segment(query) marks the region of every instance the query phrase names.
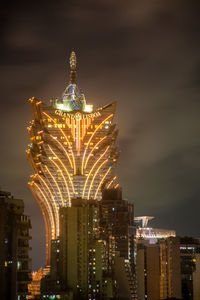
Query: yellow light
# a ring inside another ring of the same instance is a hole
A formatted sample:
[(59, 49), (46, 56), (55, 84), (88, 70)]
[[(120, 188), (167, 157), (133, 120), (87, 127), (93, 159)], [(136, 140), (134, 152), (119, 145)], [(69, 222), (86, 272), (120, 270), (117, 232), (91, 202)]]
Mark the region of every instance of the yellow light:
[(108, 160), (107, 158), (106, 160), (102, 162), (102, 163), (98, 168), (94, 175), (90, 184), (90, 187), (88, 193), (88, 197), (87, 197), (89, 201), (90, 193), (91, 189), (95, 178), (100, 169)]
[[(65, 134), (61, 128), (58, 128), (61, 132), (65, 138), (68, 144), (71, 151), (72, 157), (74, 168), (74, 174), (76, 174), (76, 167), (75, 160), (72, 148), (69, 141), (68, 140), (67, 136)], [(52, 117), (47, 114), (48, 113), (43, 112), (44, 116), (45, 115), (55, 123), (57, 122)]]
[(68, 195), (69, 199), (69, 204), (70, 202), (70, 194), (68, 186), (64, 176), (63, 177), (63, 172), (62, 171), (56, 163), (56, 162), (51, 159), (50, 160), (58, 169), (61, 174), (61, 175), (63, 179), (64, 180)]
[(116, 189), (119, 185), (119, 184), (120, 183), (116, 184), (114, 188)]
[(56, 186), (62, 200), (62, 204), (64, 205), (64, 202), (62, 194), (58, 185), (57, 182), (52, 174), (49, 170), (47, 166), (45, 166), (47, 171), (53, 180)]
[(85, 157), (89, 143), (90, 143), (93, 137), (103, 123), (109, 119), (114, 115), (112, 114), (110, 115), (103, 120), (94, 131), (91, 136), (88, 142), (88, 145), (87, 145), (83, 155), (82, 164), (82, 175), (84, 171), (84, 163)]
[(38, 174), (37, 174), (39, 178), (43, 183), (49, 192), (50, 195), (53, 203), (54, 205), (56, 217), (54, 218), (56, 218), (56, 222), (57, 236), (59, 235), (59, 216), (57, 208), (56, 202), (52, 193), (49, 187), (43, 178)]
[(107, 187), (107, 190), (116, 178), (116, 176), (114, 176), (114, 177), (110, 182)]
[(103, 182), (110, 171), (112, 169), (109, 168), (105, 174), (100, 182), (95, 194), (94, 199), (96, 199), (98, 192)]
[(72, 169), (73, 169), (73, 166), (70, 158), (68, 153), (64, 147), (63, 146), (61, 142), (52, 135), (50, 135), (52, 138), (53, 139), (59, 144), (65, 153), (67, 157), (68, 158)]
[(84, 113), (85, 112), (91, 113), (93, 110), (93, 105), (89, 104), (86, 104), (84, 109)]
[(44, 199), (46, 204), (48, 207), (50, 214), (52, 218), (52, 223), (53, 227), (52, 232), (54, 236), (55, 234), (55, 221), (52, 210), (51, 209), (51, 208), (47, 199), (43, 192), (38, 185), (38, 183), (37, 185), (34, 181), (34, 184), (42, 195)]
[(101, 154), (101, 155), (94, 164), (91, 169), (89, 173), (85, 182), (84, 188), (83, 191), (82, 198), (84, 198), (85, 191), (88, 180), (93, 170), (98, 163), (105, 154), (109, 148), (111, 146), (108, 146), (104, 152), (104, 153)]
[(89, 154), (85, 163), (84, 169), (85, 168), (86, 169), (89, 159), (92, 153), (103, 140), (107, 138), (107, 136), (104, 137), (100, 140), (99, 140), (95, 146), (94, 146), (90, 152), (90, 154)]
[[(65, 170), (67, 175), (68, 175), (70, 182), (71, 183), (73, 192), (75, 193), (73, 182), (72, 183), (71, 177), (66, 167), (63, 163), (62, 161), (56, 154), (49, 145), (49, 148), (52, 153), (52, 154), (56, 156), (58, 160), (61, 164)], [(70, 198), (69, 199), (70, 201)]]

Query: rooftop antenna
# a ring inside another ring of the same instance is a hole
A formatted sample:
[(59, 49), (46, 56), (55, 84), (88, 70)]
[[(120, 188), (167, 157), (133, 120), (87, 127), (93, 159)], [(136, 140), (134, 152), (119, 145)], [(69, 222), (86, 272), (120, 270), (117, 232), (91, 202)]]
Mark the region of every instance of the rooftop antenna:
[(74, 51), (72, 51), (70, 57), (69, 61), (70, 63), (70, 84), (75, 84), (76, 82), (76, 55)]

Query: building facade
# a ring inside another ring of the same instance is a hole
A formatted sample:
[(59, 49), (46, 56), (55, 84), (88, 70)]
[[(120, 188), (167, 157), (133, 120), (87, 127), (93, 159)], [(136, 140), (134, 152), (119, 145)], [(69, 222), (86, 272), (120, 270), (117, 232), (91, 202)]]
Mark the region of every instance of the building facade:
[(60, 297), (60, 299), (80, 299), (84, 300), (88, 299), (92, 300), (105, 299), (116, 299), (114, 282), (109, 271), (109, 261), (108, 254), (109, 244), (106, 240), (102, 239), (101, 230), (99, 222), (99, 205), (98, 201), (77, 198), (72, 200), (70, 207), (62, 207), (60, 210), (60, 234), (59, 239), (51, 241), (51, 270), (49, 275), (42, 282), (41, 294), (46, 298), (49, 299), (55, 295), (55, 297)]
[(70, 207), (72, 199), (76, 198), (101, 200), (101, 187), (118, 187), (114, 173), (114, 167), (118, 159), (119, 153), (116, 147), (116, 140), (118, 132), (113, 122), (116, 106), (116, 102), (111, 103), (94, 111), (93, 106), (86, 103), (85, 97), (80, 91), (76, 83), (76, 58), (73, 51), (70, 58), (70, 81), (61, 98), (53, 100), (48, 105), (33, 97), (30, 101), (33, 116), (33, 120), (28, 128), (28, 132), (30, 136), (30, 142), (27, 153), (34, 172), (29, 183), (30, 188), (40, 207), (44, 218), (46, 230), (46, 264), (50, 263), (50, 244), (52, 239), (56, 239), (60, 235), (59, 214), (59, 207)]
[(137, 299), (136, 285), (135, 270), (135, 264), (136, 252), (134, 240), (136, 229), (134, 223), (134, 206), (126, 200), (122, 198), (122, 189), (118, 187), (116, 188), (104, 188), (102, 191), (102, 199), (100, 202), (100, 221), (102, 229), (109, 238), (110, 234), (114, 239), (115, 242), (114, 263), (112, 267), (114, 271), (113, 276), (113, 280), (116, 280), (118, 292), (118, 299)]
[(181, 273), (181, 277), (182, 295), (183, 299), (191, 300), (195, 300), (200, 299), (200, 240), (192, 237), (182, 237), (184, 238), (180, 238), (180, 253)]
[(29, 231), (31, 227), (30, 220), (28, 216), (24, 215), (24, 206), (23, 201), (18, 199), (14, 199), (9, 192), (0, 191), (0, 283), (1, 299), (14, 300), (23, 300), (28, 299), (28, 284), (31, 278), (30, 273), (30, 264), (29, 249), (30, 251), (29, 242), (30, 238)]

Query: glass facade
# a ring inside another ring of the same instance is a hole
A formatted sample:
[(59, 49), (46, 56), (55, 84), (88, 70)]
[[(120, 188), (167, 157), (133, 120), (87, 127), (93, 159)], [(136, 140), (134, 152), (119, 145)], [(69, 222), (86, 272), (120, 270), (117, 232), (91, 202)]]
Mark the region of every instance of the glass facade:
[(114, 175), (114, 167), (117, 161), (119, 154), (116, 145), (116, 140), (118, 132), (113, 122), (116, 106), (116, 102), (111, 103), (94, 111), (92, 105), (87, 104), (84, 96), (77, 87), (76, 80), (76, 58), (73, 51), (70, 58), (70, 81), (61, 98), (62, 99), (51, 100), (49, 106), (33, 97), (29, 100), (30, 102), (33, 115), (33, 120), (28, 128), (28, 132), (30, 137), (30, 142), (27, 153), (29, 159), (34, 171), (29, 184), (31, 190), (41, 208), (44, 217), (46, 229), (47, 259), (49, 258), (50, 244), (51, 239), (56, 239), (59, 235), (59, 207), (71, 206), (71, 200), (76, 198), (101, 200), (101, 189), (104, 187), (117, 187), (116, 178)]

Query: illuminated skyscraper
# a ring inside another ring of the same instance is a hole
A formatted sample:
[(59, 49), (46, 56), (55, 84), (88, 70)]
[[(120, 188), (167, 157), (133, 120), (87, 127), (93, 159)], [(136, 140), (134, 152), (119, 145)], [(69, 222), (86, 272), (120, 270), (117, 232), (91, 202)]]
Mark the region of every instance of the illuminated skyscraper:
[(30, 101), (33, 116), (33, 120), (28, 128), (31, 142), (27, 151), (27, 154), (33, 168), (34, 172), (29, 183), (30, 188), (38, 203), (42, 211), (45, 223), (46, 231), (46, 263), (49, 264), (50, 252), (50, 243), (51, 239), (56, 239), (59, 235), (59, 207), (71, 206), (71, 200), (75, 198), (101, 200), (101, 187), (117, 187), (116, 178), (114, 175), (114, 166), (118, 158), (119, 154), (115, 144), (118, 132), (114, 124), (112, 123), (116, 107), (116, 101), (93, 111), (93, 105), (87, 104), (84, 96), (80, 91), (76, 83), (76, 57), (73, 51), (70, 58), (70, 81), (60, 99), (51, 100), (50, 104), (48, 105), (33, 97)]

